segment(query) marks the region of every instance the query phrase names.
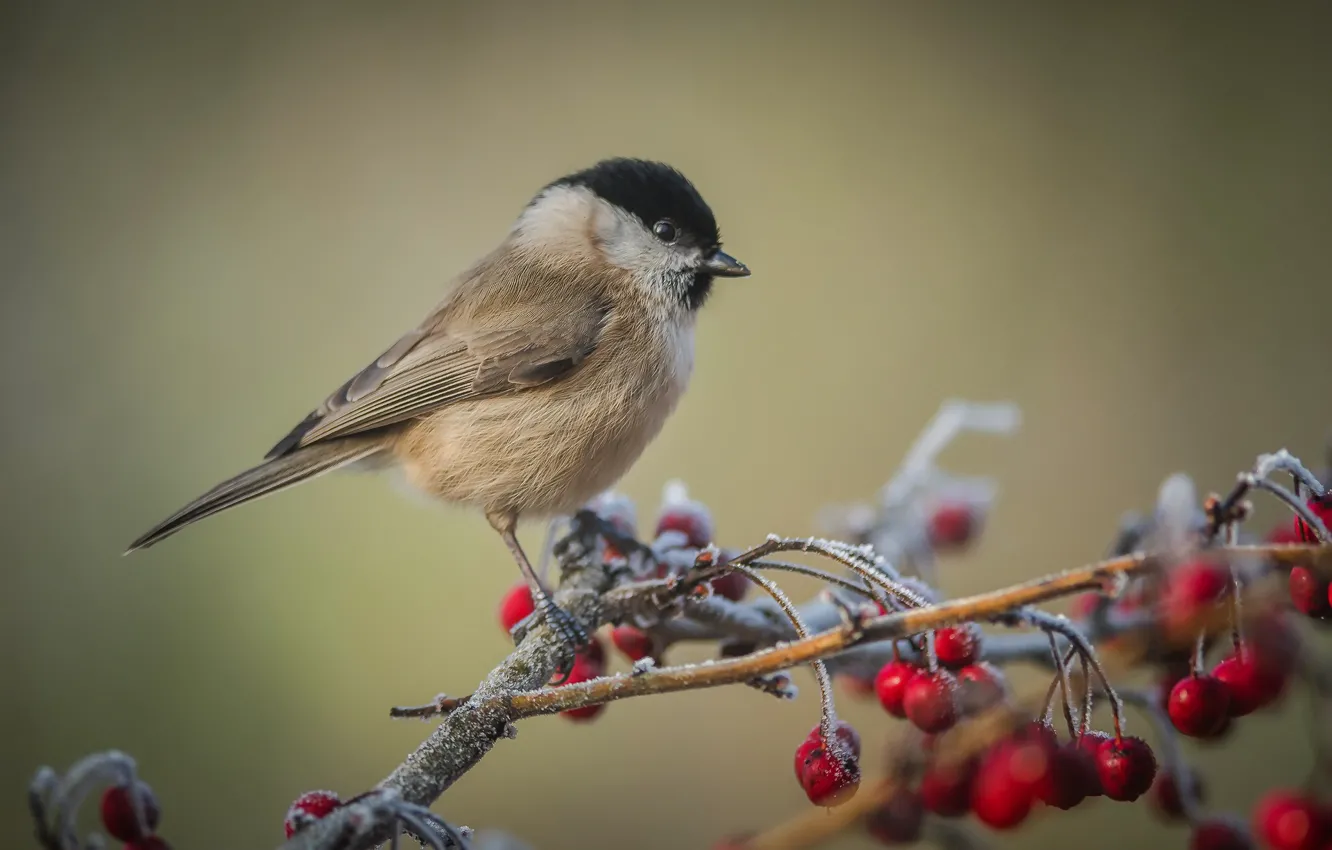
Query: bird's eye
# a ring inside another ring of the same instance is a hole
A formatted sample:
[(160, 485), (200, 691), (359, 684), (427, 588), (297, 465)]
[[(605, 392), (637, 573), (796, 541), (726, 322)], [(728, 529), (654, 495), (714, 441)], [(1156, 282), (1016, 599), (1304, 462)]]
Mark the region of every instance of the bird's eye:
[(678, 233), (675, 226), (669, 219), (664, 219), (656, 222), (653, 226), (653, 234), (664, 243), (670, 244), (676, 241)]

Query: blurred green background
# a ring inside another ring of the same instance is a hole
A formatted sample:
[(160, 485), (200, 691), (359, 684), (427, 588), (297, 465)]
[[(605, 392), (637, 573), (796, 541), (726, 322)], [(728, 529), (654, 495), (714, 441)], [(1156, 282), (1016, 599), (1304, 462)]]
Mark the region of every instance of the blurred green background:
[[(206, 522), (148, 552), (123, 560), (125, 543), (186, 500), (255, 460), (314, 404), (430, 308), (442, 282), (496, 242), (535, 188), (608, 154), (642, 155), (674, 162), (700, 186), (753, 278), (722, 284), (701, 321), (693, 390), (623, 485), (649, 522), (663, 482), (678, 475), (715, 508), (723, 544), (744, 545), (771, 531), (808, 534), (822, 505), (871, 496), (943, 398), (1011, 399), (1023, 405), (1026, 426), (1016, 439), (970, 438), (946, 458), (955, 470), (998, 475), (1004, 489), (981, 546), (943, 567), (948, 592), (976, 591), (1099, 557), (1123, 509), (1148, 506), (1165, 474), (1185, 469), (1205, 488), (1225, 488), (1256, 453), (1284, 446), (1317, 462), (1332, 412), (1328, 383), (1332, 196), (1332, 66), (1327, 17), (1313, 5), (1013, 3), (260, 4), (7, 2), (0, 14), (0, 354), (3, 358), (3, 698), (0, 702), (0, 846), (29, 846), (22, 788), (32, 769), (112, 746), (134, 753), (165, 803), (164, 834), (181, 849), (273, 846), (289, 799), (313, 786), (353, 793), (378, 781), (430, 728), (386, 718), (387, 706), (468, 690), (507, 650), (493, 608), (517, 573), (479, 517), (404, 501), (380, 478), (337, 476)], [(455, 822), (506, 829), (543, 849), (695, 846), (807, 810), (788, 765), (817, 711), (811, 687), (792, 705), (737, 688), (615, 704), (590, 726), (549, 717), (525, 722), (435, 807)], [(1298, 699), (1285, 714), (1247, 719), (1228, 745), (1199, 755), (1219, 807), (1245, 810), (1261, 787), (1300, 780), (1309, 763)], [(1098, 803), (1070, 815), (1044, 818), (1003, 842), (1024, 847), (1184, 845), (1140, 807)], [(892, 729), (872, 705), (844, 703), (873, 746)]]

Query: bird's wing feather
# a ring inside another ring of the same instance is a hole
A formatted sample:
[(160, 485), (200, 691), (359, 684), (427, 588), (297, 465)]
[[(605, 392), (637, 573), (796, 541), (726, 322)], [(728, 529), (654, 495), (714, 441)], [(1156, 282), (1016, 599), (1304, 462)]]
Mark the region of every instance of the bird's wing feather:
[(319, 441), (351, 435), (402, 422), (461, 401), (519, 391), (568, 377), (595, 349), (610, 306), (598, 287), (578, 281), (559, 279), (533, 281), (530, 276), (516, 275), (498, 275), (489, 282), (475, 278), (464, 285), (469, 297), (446, 300), (423, 324), (402, 338), (333, 393), (268, 453), (272, 458)]

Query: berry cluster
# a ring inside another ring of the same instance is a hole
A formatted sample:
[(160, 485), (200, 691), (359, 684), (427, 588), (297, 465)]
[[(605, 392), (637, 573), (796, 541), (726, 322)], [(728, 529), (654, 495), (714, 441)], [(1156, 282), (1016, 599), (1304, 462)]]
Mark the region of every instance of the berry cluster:
[[(713, 540), (715, 528), (711, 513), (704, 504), (689, 498), (683, 485), (673, 481), (665, 489), (652, 540), (648, 545), (655, 570), (651, 577), (662, 578), (688, 570)], [(575, 657), (572, 670), (560, 683), (575, 684), (602, 677), (607, 671), (606, 639), (631, 663), (654, 662), (661, 651), (649, 632), (633, 624), (622, 623), (606, 627), (603, 634), (593, 635), (589, 645)], [(587, 506), (628, 541), (636, 536), (636, 512), (632, 502), (618, 493), (607, 492), (595, 498)], [(530, 588), (525, 582), (511, 587), (501, 599), (498, 615), (502, 628), (509, 633), (534, 614), (535, 607)], [(736, 572), (723, 575), (709, 581), (710, 591), (735, 603), (744, 600), (751, 583), (743, 574)], [(600, 715), (606, 706), (602, 704), (563, 711), (560, 715), (575, 721), (590, 720)], [(602, 540), (602, 557), (609, 563), (627, 563), (627, 559), (612, 540)], [(723, 552), (719, 563), (725, 563), (727, 555)]]
[[(1325, 623), (1332, 623), (1332, 580), (1307, 566), (1295, 566), (1289, 571), (1288, 588), (1292, 604), (1299, 611), (1311, 619)], [(1303, 519), (1297, 518), (1291, 523), (1277, 528), (1268, 539), (1274, 543), (1313, 543), (1317, 539), (1311, 527)], [(1332, 494), (1323, 498), (1308, 501), (1307, 506), (1325, 525), (1332, 527)]]
[[(160, 807), (155, 795), (148, 784), (140, 780), (134, 783), (132, 792), (128, 784), (113, 785), (106, 788), (100, 802), (100, 814), (103, 827), (110, 836), (124, 843), (125, 850), (170, 850), (170, 845), (156, 834), (161, 815)], [(143, 808), (143, 820), (135, 812), (134, 798), (136, 794)]]

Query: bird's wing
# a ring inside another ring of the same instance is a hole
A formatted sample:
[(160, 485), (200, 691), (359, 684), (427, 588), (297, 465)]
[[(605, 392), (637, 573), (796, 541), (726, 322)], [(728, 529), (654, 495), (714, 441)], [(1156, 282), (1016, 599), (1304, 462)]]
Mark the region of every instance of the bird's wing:
[(498, 275), (505, 283), (473, 279), (463, 295), (451, 299), (328, 397), (268, 453), (270, 459), (319, 441), (356, 434), (408, 420), (460, 401), (516, 392), (564, 378), (576, 370), (595, 349), (611, 305), (596, 287), (578, 286), (573, 282)]

